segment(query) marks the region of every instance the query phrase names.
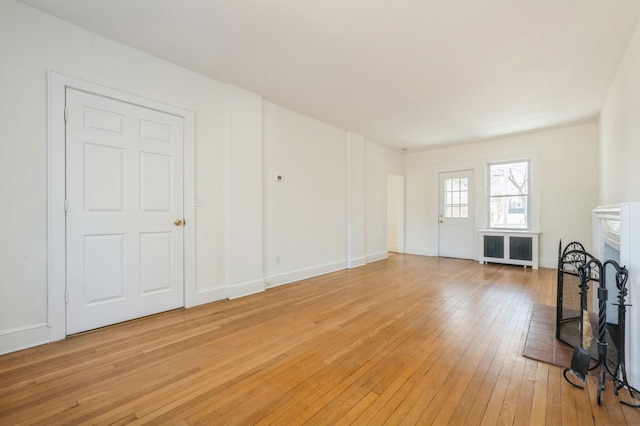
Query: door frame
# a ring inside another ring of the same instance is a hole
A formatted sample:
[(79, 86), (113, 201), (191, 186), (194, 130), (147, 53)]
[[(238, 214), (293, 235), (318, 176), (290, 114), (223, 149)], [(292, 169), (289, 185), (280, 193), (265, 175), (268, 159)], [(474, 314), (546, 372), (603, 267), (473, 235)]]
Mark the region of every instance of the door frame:
[(434, 244), (434, 256), (437, 257), (440, 255), (439, 215), (440, 201), (440, 190), (439, 175), (443, 173), (467, 170), (472, 170), (474, 179), (473, 184), (474, 191), (473, 198), (474, 207), (473, 218), (474, 241), (473, 244), (474, 250), (473, 257), (474, 261), (478, 259), (477, 242), (477, 232), (478, 228), (479, 218), (483, 213), (480, 212), (478, 207), (483, 205), (481, 202), (485, 192), (480, 189), (477, 183), (483, 177), (478, 173), (482, 173), (482, 166), (477, 162), (459, 162), (461, 163), (442, 164), (433, 167), (433, 185), (434, 195), (432, 203), (434, 214), (433, 216), (435, 220), (433, 222), (435, 239)]
[(66, 338), (66, 224), (65, 215), (66, 173), (66, 142), (65, 121), (66, 87), (79, 90), (175, 115), (184, 118), (184, 158), (183, 171), (184, 175), (183, 210), (186, 223), (184, 230), (184, 274), (183, 278), (185, 308), (197, 304), (195, 298), (195, 185), (195, 115), (194, 111), (178, 107), (47, 69), (48, 95), (48, 118), (47, 122), (48, 142), (48, 223), (47, 229), (48, 253), (48, 314), (49, 340), (54, 341)]

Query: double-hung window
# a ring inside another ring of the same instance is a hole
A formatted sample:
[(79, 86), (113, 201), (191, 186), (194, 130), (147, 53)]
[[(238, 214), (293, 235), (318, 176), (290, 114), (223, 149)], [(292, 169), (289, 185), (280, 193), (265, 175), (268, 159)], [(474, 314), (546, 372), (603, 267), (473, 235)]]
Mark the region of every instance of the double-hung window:
[(489, 164), (489, 227), (507, 229), (529, 229), (529, 203), (530, 177), (529, 173), (530, 161), (513, 161), (515, 162)]

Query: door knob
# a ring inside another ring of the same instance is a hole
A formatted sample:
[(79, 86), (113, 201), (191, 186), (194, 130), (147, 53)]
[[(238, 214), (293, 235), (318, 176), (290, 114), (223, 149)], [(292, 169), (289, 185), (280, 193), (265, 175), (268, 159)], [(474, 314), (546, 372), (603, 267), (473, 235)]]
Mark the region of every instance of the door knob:
[(179, 226), (183, 225), (183, 220), (181, 219), (175, 219), (174, 224), (175, 226)]

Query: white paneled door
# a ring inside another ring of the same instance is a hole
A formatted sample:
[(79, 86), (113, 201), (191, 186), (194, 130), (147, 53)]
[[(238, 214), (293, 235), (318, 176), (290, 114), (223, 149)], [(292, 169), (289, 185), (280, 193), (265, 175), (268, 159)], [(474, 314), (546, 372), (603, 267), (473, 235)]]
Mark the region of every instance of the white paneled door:
[(474, 259), (474, 240), (473, 181), (474, 174), (473, 170), (465, 170), (439, 173), (439, 226), (438, 230), (439, 250), (439, 256), (469, 259)]
[(67, 335), (184, 306), (183, 257), (183, 118), (155, 110), (101, 96), (67, 88), (66, 93), (67, 118), (66, 122), (67, 274)]

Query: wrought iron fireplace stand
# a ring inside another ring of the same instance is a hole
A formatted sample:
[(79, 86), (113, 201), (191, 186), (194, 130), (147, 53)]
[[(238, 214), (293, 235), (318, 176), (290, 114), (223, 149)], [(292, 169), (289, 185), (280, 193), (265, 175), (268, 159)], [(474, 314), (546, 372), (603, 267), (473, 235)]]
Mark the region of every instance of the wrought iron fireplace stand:
[[(613, 260), (609, 260), (602, 263), (597, 259), (591, 258), (578, 266), (578, 273), (580, 280), (581, 309), (586, 309), (586, 297), (589, 287), (587, 283), (593, 279), (593, 269), (599, 278), (598, 293), (599, 312), (598, 319), (598, 362), (587, 370), (591, 371), (600, 368), (598, 374), (598, 380), (597, 403), (601, 405), (601, 394), (605, 387), (606, 375), (610, 376), (613, 383), (614, 394), (618, 396), (620, 389), (627, 389), (632, 400), (637, 400), (636, 396), (640, 391), (630, 386), (627, 376), (625, 356), (626, 307), (631, 305), (626, 304), (626, 298), (628, 294), (627, 284), (628, 278), (628, 270)], [(608, 344), (606, 340), (607, 325), (606, 316), (606, 305), (608, 298), (608, 290), (606, 284), (606, 271), (608, 266), (615, 268), (615, 280), (618, 293), (617, 299), (618, 313), (618, 335), (617, 358), (615, 368), (611, 368), (607, 360), (607, 354)], [(570, 380), (567, 374), (572, 369), (565, 369), (563, 374), (567, 381), (575, 387), (584, 388)], [(623, 404), (636, 408), (640, 408), (640, 403), (636, 404), (621, 399)], [(580, 321), (580, 346), (583, 346), (583, 322)], [(581, 351), (576, 349), (572, 363), (573, 368), (575, 358)]]

